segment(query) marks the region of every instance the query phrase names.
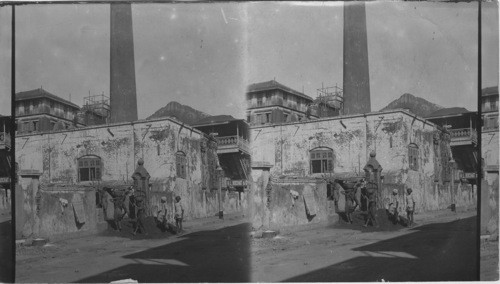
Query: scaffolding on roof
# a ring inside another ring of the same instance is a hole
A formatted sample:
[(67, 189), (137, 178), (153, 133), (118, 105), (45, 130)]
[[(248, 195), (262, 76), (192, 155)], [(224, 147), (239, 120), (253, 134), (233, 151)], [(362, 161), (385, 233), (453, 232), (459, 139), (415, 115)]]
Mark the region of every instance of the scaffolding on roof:
[(319, 117), (329, 117), (341, 115), (343, 112), (343, 92), (342, 88), (338, 87), (337, 84), (333, 87), (323, 87), (323, 83), (321, 88), (317, 89), (317, 97), (310, 106), (312, 112)]
[(104, 118), (105, 118), (109, 117), (110, 113), (110, 102), (109, 97), (105, 96), (104, 94), (96, 95), (92, 95), (88, 94), (90, 95), (84, 98), (84, 103), (82, 108), (87, 111), (89, 111)]

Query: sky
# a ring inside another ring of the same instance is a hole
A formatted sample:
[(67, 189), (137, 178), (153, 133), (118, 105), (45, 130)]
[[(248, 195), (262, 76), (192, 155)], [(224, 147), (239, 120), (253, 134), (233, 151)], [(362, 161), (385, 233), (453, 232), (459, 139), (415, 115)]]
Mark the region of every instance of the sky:
[[(477, 53), (478, 44), (477, 3), (397, 2), (368, 2), (366, 8), (371, 103), (372, 111), (379, 110), (405, 93), (409, 93), (445, 107), (463, 106), (469, 110), (477, 110)], [(251, 83), (275, 79), (279, 82), (296, 90), (301, 91), (312, 97), (316, 97), (316, 90), (322, 86), (342, 86), (343, 74), (343, 3), (319, 3), (313, 4), (300, 2), (293, 5), (286, 3), (257, 3), (249, 5), (249, 56), (249, 76)], [(498, 7), (496, 3), (483, 3), (483, 16), (483, 87), (498, 85)]]
[[(279, 82), (313, 97), (320, 86), (342, 86), (343, 26), (343, 3), (307, 2), (246, 2), (248, 3), (132, 4), (136, 76), (139, 119), (145, 118), (171, 101), (177, 101), (213, 115), (228, 114), (238, 118), (245, 118), (245, 91), (248, 84), (275, 79)], [(477, 111), (477, 3), (397, 2), (370, 2), (366, 4), (371, 102), (372, 110), (379, 110), (406, 92), (445, 107), (462, 107)], [(42, 87), (48, 91), (82, 106), (84, 96), (104, 93), (109, 96), (109, 4), (34, 4), (16, 7), (16, 92)], [(483, 3), (483, 87), (498, 85), (498, 7), (496, 3)], [(10, 105), (3, 98), (10, 95), (10, 7), (0, 7), (0, 93), (2, 100), (0, 114), (10, 113)]]
[[(246, 86), (242, 73), (244, 44), (242, 40), (244, 35), (239, 5), (227, 3), (217, 4), (132, 4), (132, 10), (136, 76), (136, 87), (138, 98), (138, 115), (140, 119), (147, 117), (171, 101), (177, 101), (213, 115), (228, 114), (238, 117), (243, 117), (245, 105), (243, 100)], [(82, 106), (85, 96), (100, 94), (109, 95), (109, 39), (110, 13), (109, 4), (86, 4), (52, 5), (47, 4), (21, 6), (16, 8), (16, 92), (40, 88)]]

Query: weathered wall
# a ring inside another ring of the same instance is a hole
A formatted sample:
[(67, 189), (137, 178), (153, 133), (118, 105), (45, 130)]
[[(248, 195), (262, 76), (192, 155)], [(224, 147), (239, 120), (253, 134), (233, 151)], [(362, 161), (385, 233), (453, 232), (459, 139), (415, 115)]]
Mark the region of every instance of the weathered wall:
[[(311, 223), (328, 222), (328, 216), (326, 194), (326, 183), (311, 181), (297, 182), (276, 180), (272, 182), (272, 187), (269, 195), (270, 199), (268, 203), (268, 207), (271, 212), (268, 227), (278, 229), (286, 226), (301, 225)], [(306, 211), (306, 204), (309, 210), (313, 210), (314, 214), (308, 215)], [(311, 195), (311, 200), (306, 202), (304, 196)], [(294, 198), (291, 193), (292, 190), (299, 194)]]
[(499, 131), (488, 131), (482, 133), (481, 140), (481, 145), (482, 157), (484, 160), (485, 168), (488, 173), (486, 176), (486, 178), (490, 184), (495, 180), (498, 175), (499, 159)]
[(18, 135), (16, 141), (16, 160), (19, 164), (20, 169), (44, 170), (39, 180), (43, 183), (56, 183), (77, 184), (77, 158), (87, 155), (95, 155), (100, 157), (103, 163), (102, 180), (130, 180), (138, 159), (141, 158), (145, 161), (144, 165), (148, 168), (153, 179), (176, 178), (175, 159), (176, 151), (182, 151), (186, 154), (188, 162), (188, 175), (186, 179), (194, 183), (201, 183), (201, 156), (200, 142), (205, 136), (197, 130), (185, 127), (168, 119), (152, 121), (144, 121), (131, 124), (117, 124), (107, 127), (91, 127), (74, 130), (36, 135)]
[[(53, 186), (49, 187), (40, 187), (37, 177), (21, 177), (19, 187), (15, 188), (22, 192), (22, 202), (19, 203), (21, 212), (19, 222), (19, 227), (16, 226), (16, 237), (21, 238), (34, 237), (51, 238), (57, 235), (65, 235), (78, 232), (86, 232), (91, 233), (95, 232), (97, 228), (97, 224), (95, 192), (92, 188), (85, 186), (73, 186), (69, 188)], [(83, 204), (83, 211), (84, 215), (79, 218), (84, 218), (85, 222), (78, 222), (72, 205), (78, 203)], [(67, 201), (67, 205), (63, 206), (59, 199), (63, 199)]]
[(249, 181), (249, 187), (248, 210), (253, 230), (261, 229), (269, 224), (269, 217), (271, 212), (266, 205), (267, 198), (265, 194), (265, 190), (267, 186), (269, 180), (270, 174), (268, 169), (258, 168), (252, 168), (251, 177)]
[[(346, 116), (270, 126), (255, 126), (250, 128), (252, 160), (274, 165), (270, 170), (271, 175), (278, 176), (311, 177), (320, 178), (326, 174), (310, 174), (309, 152), (318, 147), (326, 147), (333, 150), (334, 158), (334, 173), (348, 173), (354, 175), (363, 175), (363, 168), (367, 162), (370, 151), (375, 151), (377, 161), (382, 165), (384, 180), (381, 191), (383, 199), (388, 197), (393, 188), (398, 188), (403, 201), (406, 188), (411, 187), (415, 195), (417, 212), (445, 208), (451, 204), (450, 169), (448, 161), (451, 156), (451, 149), (449, 145), (449, 136), (438, 129), (436, 125), (401, 110), (365, 114), (364, 115)], [(410, 169), (408, 158), (408, 146), (412, 142), (418, 146), (419, 158), (417, 170)], [(471, 204), (476, 198), (467, 198), (457, 195), (456, 202), (457, 206)], [(459, 193), (466, 196), (475, 195), (461, 188)]]
[[(269, 229), (276, 230), (290, 226), (324, 222), (334, 222), (338, 221), (338, 216), (335, 212), (333, 201), (326, 200), (327, 191), (325, 181), (318, 179), (303, 179), (271, 178), (268, 169), (258, 168), (253, 168), (252, 173), (252, 177), (251, 188), (249, 193), (248, 208), (253, 230), (265, 230)], [(312, 216), (306, 213), (315, 213)], [(291, 193), (296, 193), (295, 198)], [(306, 203), (309, 211), (306, 211)]]
[(484, 160), (484, 169), (485, 175), (481, 187), (481, 234), (498, 234), (499, 218), (499, 175), (498, 171), (499, 165), (499, 135), (498, 131), (486, 131), (482, 133), (482, 149), (482, 157)]
[[(150, 201), (151, 215), (156, 215), (161, 205), (161, 197), (166, 197), (169, 217), (173, 218), (175, 196), (181, 196), (181, 203), (185, 210), (185, 218), (186, 220), (213, 216), (219, 212), (219, 194), (217, 190), (182, 190), (183, 186), (178, 186), (175, 191), (152, 191), (151, 194)], [(224, 214), (229, 214), (239, 212), (246, 210), (246, 193), (242, 192), (242, 193), (232, 191), (232, 192), (223, 189), (221, 201)]]
[[(19, 135), (16, 140), (16, 159), (21, 170), (34, 170), (42, 172), (40, 183), (44, 185), (54, 184), (69, 187), (95, 184), (97, 182), (78, 182), (78, 158), (87, 155), (94, 155), (100, 157), (102, 162), (102, 181), (114, 181), (122, 183), (132, 183), (131, 177), (141, 157), (144, 161), (144, 166), (150, 174), (151, 196), (150, 202), (151, 208), (159, 203), (159, 199), (164, 195), (170, 197), (181, 196), (184, 206), (186, 219), (210, 216), (218, 212), (218, 207), (214, 209), (213, 203), (217, 201), (210, 192), (216, 185), (214, 174), (217, 163), (216, 144), (200, 131), (186, 126), (174, 120), (168, 118), (92, 127), (35, 135)], [(186, 178), (177, 177), (175, 156), (178, 151), (185, 153), (187, 162)], [(225, 207), (229, 211), (240, 210), (242, 206), (237, 207), (235, 198), (228, 195)]]

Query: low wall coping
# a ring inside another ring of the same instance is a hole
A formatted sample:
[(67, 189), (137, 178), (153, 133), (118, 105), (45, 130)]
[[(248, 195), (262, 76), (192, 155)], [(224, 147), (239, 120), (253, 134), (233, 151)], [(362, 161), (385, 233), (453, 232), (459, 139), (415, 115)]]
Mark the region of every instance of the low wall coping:
[(18, 173), (21, 177), (26, 176), (36, 176), (38, 177), (42, 175), (43, 173), (40, 171), (32, 169), (25, 169), (23, 170), (19, 170)]
[(267, 162), (263, 161), (254, 161), (253, 163), (252, 161), (251, 167), (254, 168), (261, 168), (268, 169), (273, 167), (273, 165)]

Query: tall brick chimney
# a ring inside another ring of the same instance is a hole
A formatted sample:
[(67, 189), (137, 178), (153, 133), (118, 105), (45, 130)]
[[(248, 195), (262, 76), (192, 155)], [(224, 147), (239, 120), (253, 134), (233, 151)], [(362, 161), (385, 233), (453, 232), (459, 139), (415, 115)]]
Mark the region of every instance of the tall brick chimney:
[(344, 2), (344, 20), (343, 43), (343, 83), (344, 105), (344, 114), (356, 114), (371, 112), (370, 97), (369, 74), (369, 68), (367, 42), (366, 20), (365, 3), (353, 1), (351, 2)]
[(118, 4), (110, 4), (110, 93), (111, 123), (134, 121), (138, 119), (137, 110), (136, 83), (135, 77), (134, 48), (131, 3), (124, 4), (120, 3)]

